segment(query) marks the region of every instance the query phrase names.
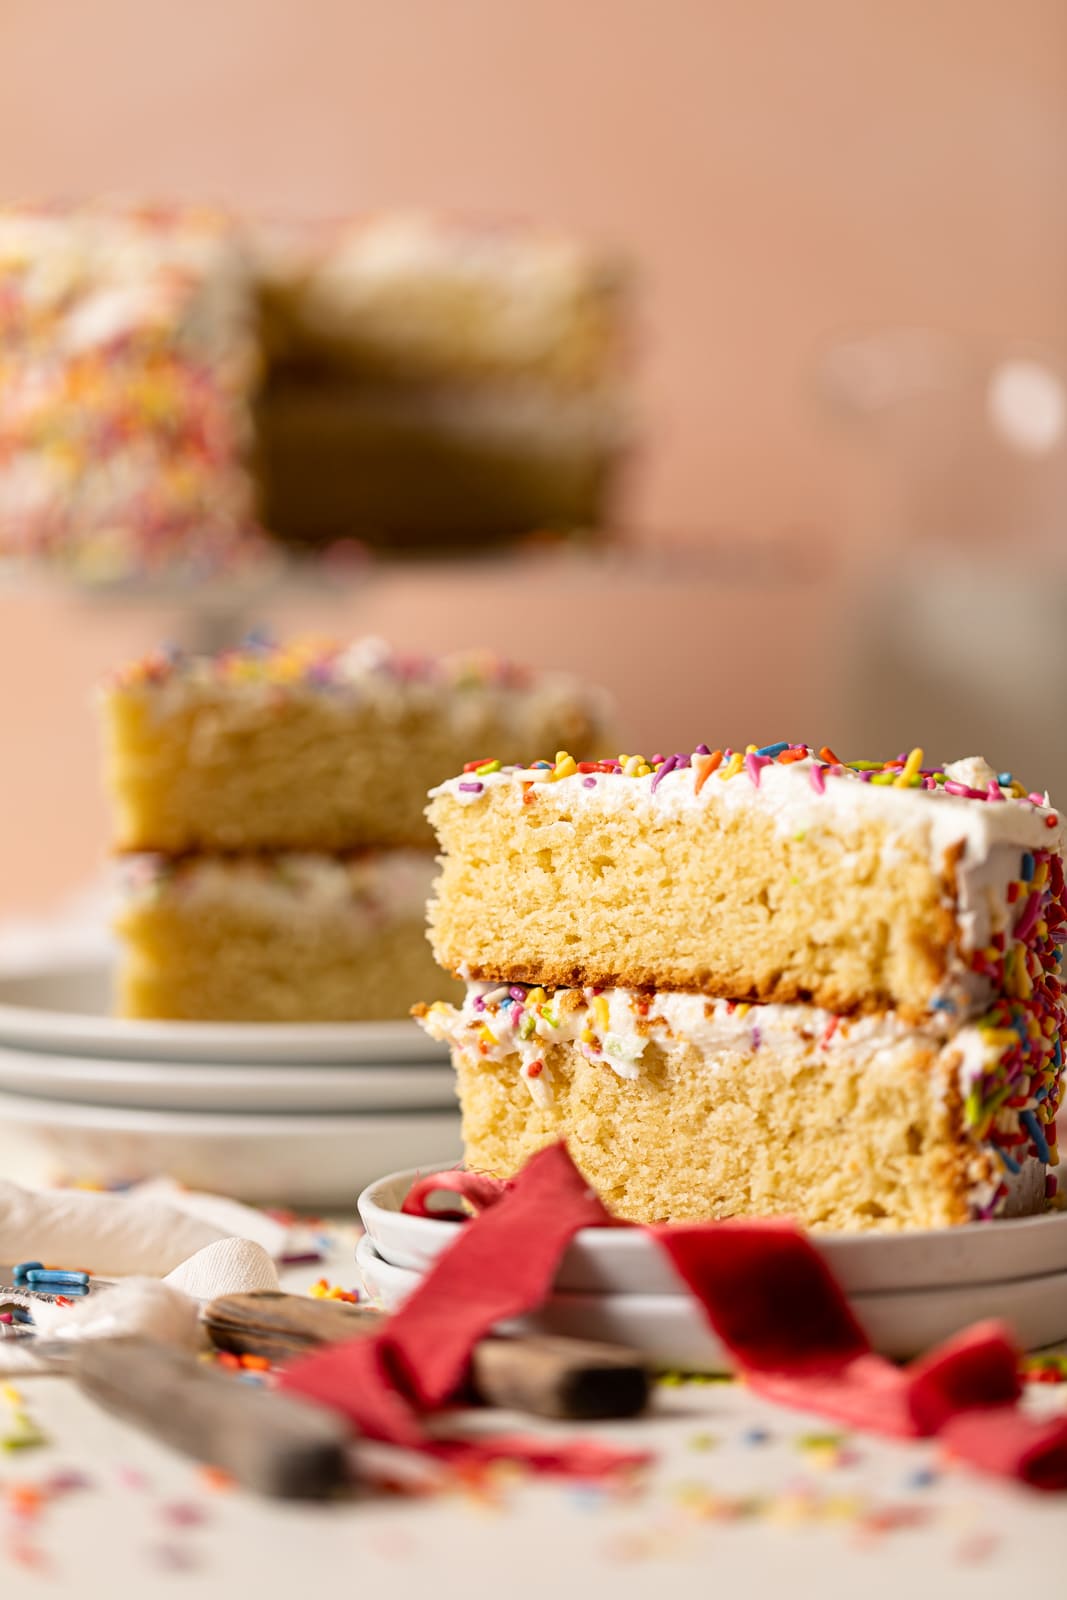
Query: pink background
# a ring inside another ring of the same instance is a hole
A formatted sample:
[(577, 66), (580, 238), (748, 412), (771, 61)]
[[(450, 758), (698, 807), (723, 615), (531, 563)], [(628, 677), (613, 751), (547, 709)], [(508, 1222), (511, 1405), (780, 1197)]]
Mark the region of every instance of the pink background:
[[(312, 215), (421, 202), (453, 211), (541, 217), (626, 248), (641, 265), (644, 288), (636, 355), (646, 445), (633, 480), (630, 520), (645, 538), (819, 534), (823, 575), (791, 594), (702, 580), (551, 585), (537, 600), (537, 617), (501, 610), (499, 589), (456, 582), (447, 616), (434, 586), (419, 582), (330, 608), (324, 620), (343, 631), (379, 626), (407, 643), (510, 642), (522, 655), (569, 662), (608, 680), (623, 694), (635, 735), (648, 742), (703, 737), (781, 737), (832, 733), (833, 687), (842, 670), (829, 648), (849, 554), (869, 536), (870, 464), (819, 412), (813, 376), (820, 348), (843, 329), (920, 323), (999, 345), (1035, 340), (1067, 343), (1067, 8), (1058, 0), (590, 0), (302, 0), (189, 0), (168, 7), (137, 0), (8, 0), (0, 6), (0, 178), (11, 198), (98, 193), (219, 199), (251, 210)], [(88, 686), (111, 662), (155, 640), (168, 618), (0, 589), (0, 720), (4, 818), (0, 838), (0, 911), (51, 903), (87, 875), (103, 851), (106, 824), (96, 788)]]

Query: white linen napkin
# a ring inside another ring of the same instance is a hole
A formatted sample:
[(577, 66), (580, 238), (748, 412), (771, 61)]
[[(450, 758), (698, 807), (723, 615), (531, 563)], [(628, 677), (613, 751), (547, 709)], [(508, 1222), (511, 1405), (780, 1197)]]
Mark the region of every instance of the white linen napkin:
[[(68, 1305), (49, 1304), (17, 1291), (4, 1299), (30, 1309), (38, 1332), (50, 1339), (70, 1340), (138, 1334), (181, 1347), (195, 1347), (200, 1338), (198, 1321), (201, 1304), (220, 1295), (278, 1289), (278, 1275), (264, 1237), (280, 1256), (288, 1233), (282, 1225), (241, 1205), (207, 1196), (192, 1197), (199, 1216), (179, 1208), (188, 1197), (175, 1186), (165, 1199), (134, 1191), (119, 1195), (72, 1190), (37, 1193), (0, 1181), (0, 1263), (37, 1259), (123, 1281)], [(56, 1370), (34, 1353), (32, 1339), (7, 1336), (0, 1340), (0, 1376), (25, 1375)], [(261, 1239), (238, 1236), (242, 1226)]]

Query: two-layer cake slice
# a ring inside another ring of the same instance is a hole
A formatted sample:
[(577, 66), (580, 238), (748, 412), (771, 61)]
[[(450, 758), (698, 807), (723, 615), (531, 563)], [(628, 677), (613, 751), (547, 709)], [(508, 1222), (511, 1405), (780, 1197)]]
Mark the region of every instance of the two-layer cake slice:
[(437, 959), (470, 982), (464, 1007), (432, 1006), (424, 1024), (453, 1045), (464, 1111), (467, 1158), (473, 1166), (509, 1175), (537, 1146), (564, 1135), (581, 1167), (619, 1214), (638, 1219), (790, 1213), (817, 1227), (934, 1226), (1043, 1205), (1062, 1081), (1064, 1015), (1058, 965), (1065, 923), (1061, 822), (1046, 800), (976, 760), (924, 769), (920, 751), (894, 762), (842, 765), (830, 752), (786, 745), (592, 764), (562, 757), (527, 768), (461, 775), (436, 791), (430, 810), (445, 853), (431, 920)]
[(519, 749), (531, 733), (594, 744), (604, 710), (603, 697), (562, 676), (532, 677), (482, 652), (435, 660), (403, 656), (374, 641), (348, 647), (303, 641), (283, 647), (257, 641), (214, 658), (155, 655), (120, 673), (103, 696), (108, 777), (114, 801), (117, 849), (126, 857), (118, 929), (124, 946), (119, 981), (119, 1007), (126, 1016), (270, 1021), (363, 1020), (404, 1017), (414, 1001), (455, 992), (455, 985), (434, 965), (425, 936), (425, 908), (434, 873), (431, 830), (422, 815), (426, 789), (461, 761), (471, 744)]

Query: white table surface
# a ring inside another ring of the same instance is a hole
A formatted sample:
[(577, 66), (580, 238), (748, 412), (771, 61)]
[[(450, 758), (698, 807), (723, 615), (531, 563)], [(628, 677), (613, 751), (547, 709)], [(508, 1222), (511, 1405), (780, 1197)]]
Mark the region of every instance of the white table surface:
[[(21, 1380), (22, 1399), (50, 1441), (44, 1448), (0, 1454), (0, 1592), (18, 1598), (61, 1593), (87, 1600), (196, 1594), (198, 1600), (291, 1600), (314, 1589), (369, 1596), (546, 1596), (548, 1588), (566, 1595), (651, 1596), (660, 1585), (675, 1595), (810, 1594), (829, 1600), (921, 1600), (928, 1595), (998, 1600), (1019, 1585), (1050, 1600), (1067, 1595), (1067, 1496), (1042, 1496), (942, 1462), (936, 1443), (905, 1444), (850, 1434), (828, 1460), (803, 1442), (805, 1434), (837, 1431), (820, 1419), (771, 1407), (735, 1384), (658, 1386), (651, 1415), (641, 1421), (570, 1430), (654, 1452), (656, 1460), (639, 1485), (618, 1494), (504, 1473), (494, 1495), (461, 1490), (428, 1498), (373, 1497), (311, 1508), (256, 1500), (240, 1492), (211, 1490), (197, 1467), (102, 1413), (59, 1377)], [(334, 1283), (355, 1286), (350, 1237), (339, 1237), (335, 1253), (321, 1266), (296, 1268), (285, 1275), (285, 1287), (303, 1291), (323, 1272)], [(24, 1522), (14, 1508), (20, 1489), (71, 1471), (85, 1474), (86, 1486), (47, 1498), (39, 1516)], [(1047, 1412), (1067, 1408), (1067, 1384), (1029, 1387), (1027, 1402)], [(0, 1398), (0, 1436), (9, 1431), (9, 1407)]]

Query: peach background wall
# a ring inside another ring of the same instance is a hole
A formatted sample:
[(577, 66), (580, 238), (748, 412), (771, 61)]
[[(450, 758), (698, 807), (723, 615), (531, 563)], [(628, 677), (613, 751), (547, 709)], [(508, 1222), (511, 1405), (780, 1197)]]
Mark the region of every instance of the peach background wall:
[[(213, 198), (257, 210), (310, 215), (420, 201), (462, 212), (544, 217), (627, 248), (641, 264), (645, 286), (637, 353), (647, 444), (634, 480), (631, 519), (647, 538), (727, 528), (742, 537), (816, 528), (832, 558), (825, 580), (798, 596), (802, 615), (833, 614), (835, 560), (863, 540), (866, 462), (828, 427), (814, 399), (814, 358), (828, 336), (859, 324), (924, 323), (995, 343), (1067, 340), (1067, 5), (1052, 0), (604, 0), (0, 0), (0, 190), (14, 198), (110, 191), (143, 196)], [(779, 737), (781, 702), (825, 726), (836, 665), (811, 645), (820, 629), (778, 616), (759, 650), (750, 649), (754, 621), (777, 601), (683, 578), (649, 595), (639, 583), (619, 591), (615, 626), (579, 629), (566, 594), (536, 628), (503, 624), (492, 593), (478, 591), (467, 632), (597, 671), (624, 689), (637, 726), (687, 737), (712, 695)], [(91, 868), (103, 836), (84, 701), (89, 678), (110, 659), (154, 638), (165, 618), (84, 611), (71, 601), (0, 592), (1, 911), (52, 899)], [(431, 643), (445, 630), (429, 589), (416, 583), (385, 605), (329, 617), (342, 626), (376, 622)], [(649, 606), (686, 622), (670, 632), (667, 669), (636, 665), (634, 642), (655, 632)], [(721, 635), (714, 659), (708, 654), (711, 615)]]

